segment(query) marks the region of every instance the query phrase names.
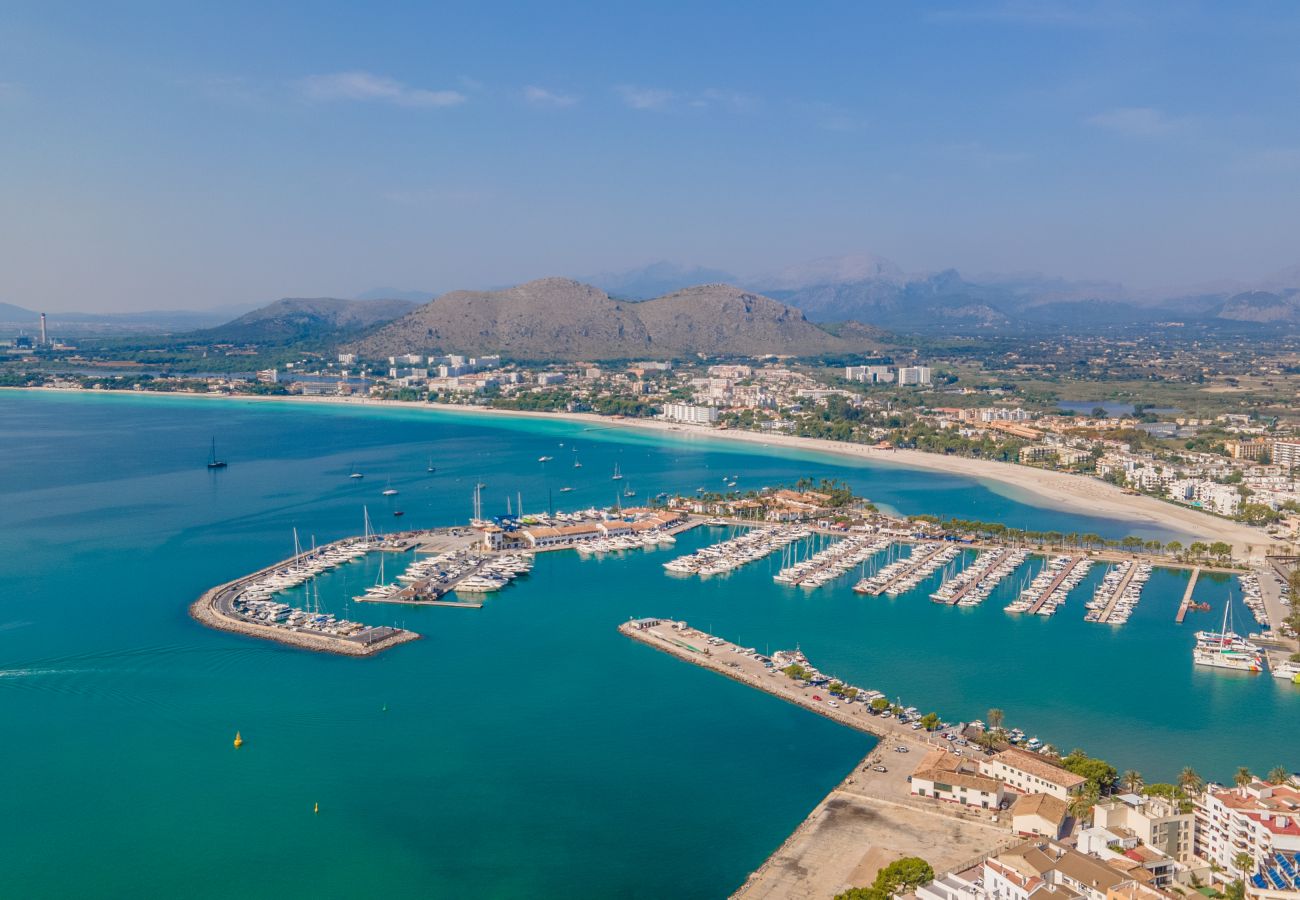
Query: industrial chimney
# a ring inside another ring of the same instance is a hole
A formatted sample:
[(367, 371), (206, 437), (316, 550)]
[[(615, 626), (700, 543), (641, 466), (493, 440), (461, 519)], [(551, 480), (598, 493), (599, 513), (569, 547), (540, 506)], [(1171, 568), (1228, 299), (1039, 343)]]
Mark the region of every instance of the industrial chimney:
[(46, 318), (46, 314), (42, 312), (40, 315), (40, 334), (39, 341), (41, 346), (47, 346), (48, 342), (47, 337)]

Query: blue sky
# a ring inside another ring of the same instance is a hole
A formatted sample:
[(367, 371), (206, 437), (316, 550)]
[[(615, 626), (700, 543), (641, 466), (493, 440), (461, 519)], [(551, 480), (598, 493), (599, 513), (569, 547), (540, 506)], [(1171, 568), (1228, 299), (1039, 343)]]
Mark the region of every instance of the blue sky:
[(1148, 4), (1078, 2), (854, 3), (447, 4), (72, 3), (9, 1), (0, 12), (0, 301), (56, 310), (207, 307), (293, 296), (346, 296), (380, 285), (439, 290), (624, 268), (664, 259), (750, 274), (811, 257), (871, 251), (916, 272), (953, 266), (969, 273), (1030, 270), (1144, 286), (1259, 277), (1300, 262), (1300, 5), (1292, 3)]

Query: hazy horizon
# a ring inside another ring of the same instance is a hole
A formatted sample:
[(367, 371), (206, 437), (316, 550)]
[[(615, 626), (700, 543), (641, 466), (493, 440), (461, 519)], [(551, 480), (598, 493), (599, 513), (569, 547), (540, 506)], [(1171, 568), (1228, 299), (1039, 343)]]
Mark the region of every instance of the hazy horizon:
[(341, 3), (269, 8), (242, 2), (207, 9), (143, 4), (107, 16), (49, 4), (19, 3), (6, 10), (0, 36), (0, 199), (0, 301), (34, 310), (108, 312), (249, 306), (287, 296), (353, 296), (381, 286), (433, 292), (510, 284), (548, 275), (616, 272), (664, 260), (751, 276), (819, 257), (870, 252), (908, 271), (1039, 272), (1049, 277), (1118, 282), (1133, 290), (1225, 281), (1251, 284), (1300, 263), (1292, 220), (1300, 190), (1299, 7), (1276, 2), (1237, 7), (1007, 0), (931, 7), (699, 8), (686, 4), (634, 10), (576, 3), (544, 8), (388, 6), (383, 14)]

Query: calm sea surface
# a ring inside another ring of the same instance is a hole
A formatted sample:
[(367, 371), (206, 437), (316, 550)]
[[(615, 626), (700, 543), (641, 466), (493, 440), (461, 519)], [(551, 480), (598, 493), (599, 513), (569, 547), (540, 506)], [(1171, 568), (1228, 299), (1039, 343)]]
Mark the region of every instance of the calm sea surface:
[[(185, 607), (207, 587), (291, 554), (293, 530), (322, 542), (360, 531), (364, 504), (381, 528), (451, 525), (469, 517), (473, 483), (483, 480), (485, 512), (501, 511), (521, 493), (526, 510), (613, 503), (615, 462), (641, 499), (658, 492), (791, 482), (802, 475), (840, 477), (883, 506), (1051, 529), (1169, 538), (1164, 532), (1037, 507), (968, 479), (797, 452), (570, 424), (413, 410), (0, 391), (0, 823), (3, 896), (338, 897), (364, 895), (443, 897), (717, 897), (734, 889), (871, 746), (871, 739), (618, 636), (614, 626), (632, 615), (671, 615), (760, 649), (800, 646), (819, 667), (957, 721), (1002, 706), (1011, 723), (1067, 749), (1077, 745), (1158, 779), (1190, 763), (1207, 776), (1300, 763), (1300, 690), (1271, 679), (1192, 670), (1191, 630), (1218, 621), (1230, 584), (1202, 578), (1195, 595), (1216, 607), (1180, 628), (1172, 622), (1186, 576), (1158, 570), (1132, 620), (1121, 629), (1083, 623), (1083, 598), (1100, 569), (1054, 618), (1010, 617), (1001, 608), (1036, 561), (972, 611), (930, 604), (928, 583), (895, 600), (854, 596), (851, 576), (815, 592), (772, 583), (779, 556), (711, 581), (667, 576), (660, 563), (727, 533), (701, 528), (667, 549), (583, 561), (570, 552), (539, 554), (534, 572), (473, 611), (350, 605), (347, 599), (375, 579), (377, 560), (355, 563), (320, 579), (321, 606), (370, 622), (403, 624), (426, 637), (367, 661), (325, 656), (206, 630), (189, 620)], [(230, 468), (214, 473), (204, 467), (212, 436)]]

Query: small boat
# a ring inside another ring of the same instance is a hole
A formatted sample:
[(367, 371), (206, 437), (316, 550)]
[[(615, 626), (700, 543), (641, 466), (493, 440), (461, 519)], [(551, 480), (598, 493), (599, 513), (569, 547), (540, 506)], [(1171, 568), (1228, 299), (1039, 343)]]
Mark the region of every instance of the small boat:
[(544, 463), (544, 462), (551, 461), (554, 457), (547, 455), (543, 455), (538, 458), (538, 461)]
[(350, 466), (350, 470), (349, 479), (360, 479), (364, 478), (364, 474), (356, 470), (355, 463)]
[(636, 491), (629, 484), (623, 492), (623, 497), (636, 497)]
[(429, 473), (435, 473), (436, 469), (432, 462), (432, 457), (430, 456), (428, 460), (427, 471)]
[(563, 493), (570, 492), (574, 490), (574, 488), (567, 486), (559, 488), (559, 492)]
[(381, 492), (382, 496), (388, 497), (397, 495), (399, 492), (391, 487), (391, 482), (389, 482), (385, 490)]
[(314, 805), (314, 814), (319, 814), (319, 804), (317, 801)]
[(400, 517), (404, 515), (404, 511), (398, 510), (397, 510), (393, 512), (394, 517)]
[(575, 456), (573, 467), (576, 468), (582, 468), (582, 463)]
[(612, 480), (620, 480), (624, 477), (620, 471), (618, 464), (616, 463), (614, 466), (614, 472), (613, 470)]
[(215, 436), (212, 440), (209, 460), (207, 464), (207, 469), (222, 469), (227, 467), (227, 463), (218, 459), (216, 454), (215, 445)]
[(241, 747), (243, 743), (242, 737), (239, 731), (237, 731), (235, 738), (233, 742), (233, 747), (237, 748)]

